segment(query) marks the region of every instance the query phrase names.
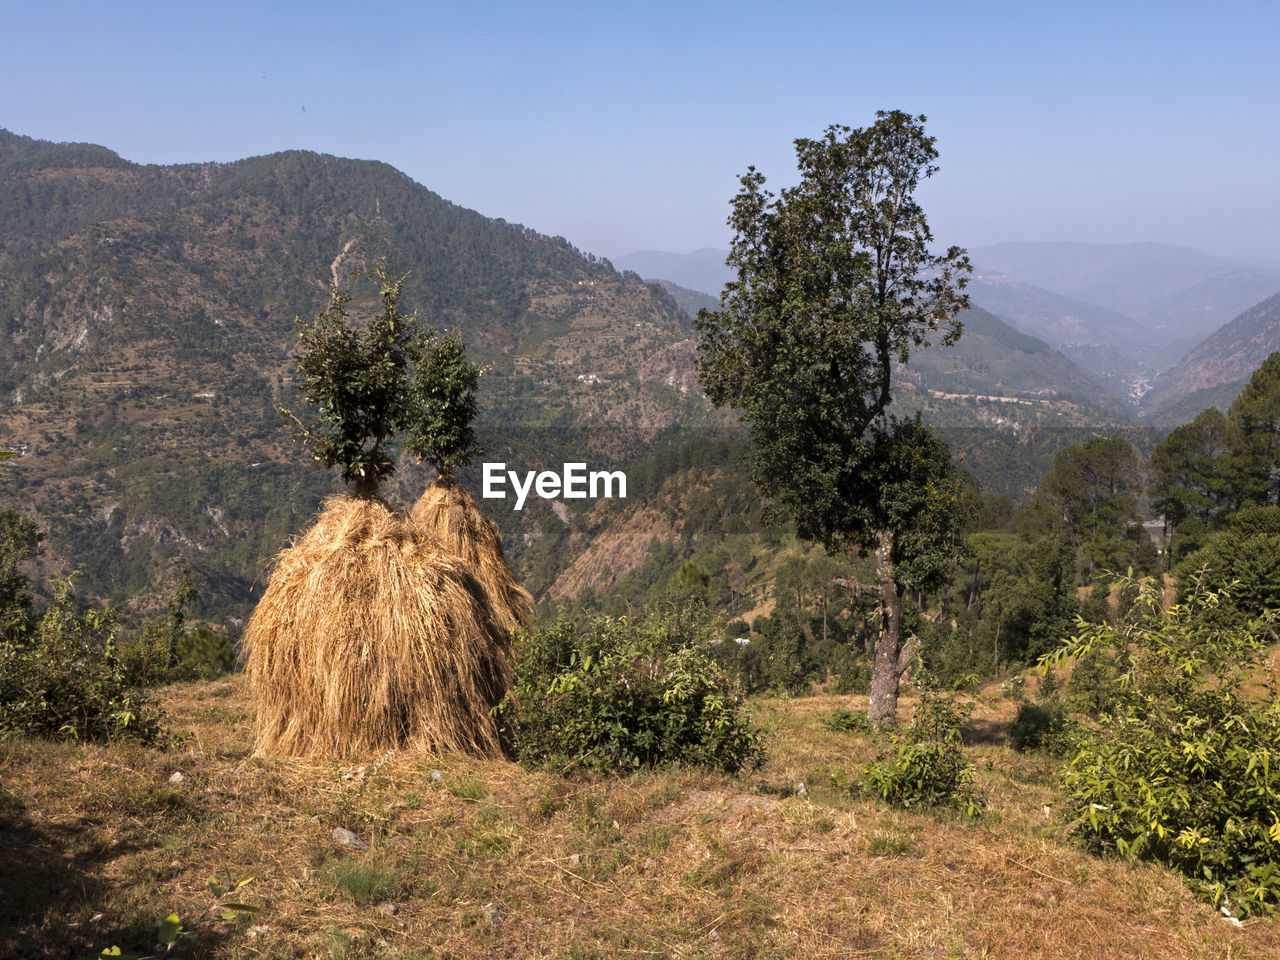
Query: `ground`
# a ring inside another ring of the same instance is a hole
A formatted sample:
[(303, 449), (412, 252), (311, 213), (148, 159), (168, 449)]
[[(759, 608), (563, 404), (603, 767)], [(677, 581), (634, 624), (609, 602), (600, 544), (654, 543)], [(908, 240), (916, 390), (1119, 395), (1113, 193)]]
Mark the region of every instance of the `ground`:
[[(0, 743), (0, 957), (82, 957), (114, 945), (136, 954), (154, 953), (160, 921), (174, 911), (197, 938), (178, 944), (181, 955), (227, 958), (742, 958), (1262, 958), (1280, 956), (1280, 920), (1261, 918), (1235, 926), (1192, 895), (1177, 876), (1159, 867), (1093, 858), (1071, 846), (1054, 810), (1055, 763), (1015, 753), (1001, 741), (1011, 705), (982, 698), (969, 751), (989, 807), (983, 819), (895, 811), (835, 785), (876, 753), (869, 736), (830, 730), (821, 720), (838, 708), (858, 708), (856, 698), (826, 696), (753, 702), (756, 718), (769, 730), (770, 760), (761, 770), (732, 777), (683, 770), (620, 778), (568, 777), (502, 762), (403, 753), (330, 763), (264, 760), (251, 756), (251, 710), (241, 678), (168, 688), (164, 693), (171, 731), (190, 735), (166, 749), (8, 741)], [(252, 877), (232, 899), (260, 909), (232, 920), (200, 922), (218, 902), (209, 878), (224, 885)], [(372, 849), (355, 851), (334, 840), (334, 828), (350, 829)]]

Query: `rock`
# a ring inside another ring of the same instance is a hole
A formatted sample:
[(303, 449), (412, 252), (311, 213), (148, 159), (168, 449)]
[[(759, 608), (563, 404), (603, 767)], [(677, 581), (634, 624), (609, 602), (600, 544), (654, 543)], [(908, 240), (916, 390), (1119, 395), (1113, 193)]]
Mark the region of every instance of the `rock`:
[(376, 909), (377, 911), (389, 917), (394, 916), (398, 913), (398, 904), (387, 901), (377, 904)]
[(362, 840), (355, 834), (351, 831), (340, 827), (335, 827), (332, 832), (333, 839), (340, 845), (345, 846), (358, 851), (366, 851), (370, 850), (369, 844)]
[(568, 859), (569, 864), (575, 867), (580, 866), (581, 862), (581, 856), (578, 854), (572, 854)]
[(485, 904), (482, 909), (486, 919), (491, 925), (496, 926), (502, 923), (505, 918), (499, 908), (493, 903)]
[(206, 755), (204, 751), (198, 746), (192, 748), (190, 753), (193, 759), (203, 759)]
[(413, 846), (413, 842), (407, 836), (398, 835), (391, 838), (390, 842), (393, 847), (402, 852), (411, 850)]
[(183, 782), (184, 778), (183, 774), (179, 771), (175, 771), (168, 779), (168, 783), (173, 786), (177, 786)]
[(807, 796), (808, 792), (806, 784), (803, 782), (798, 782), (795, 787), (795, 795), (799, 797), (803, 797)]
[(441, 772), (437, 770), (433, 770), (431, 773), (431, 780), (436, 784), (443, 784), (443, 776)]
[(255, 925), (248, 928), (246, 932), (247, 937), (251, 939), (258, 939), (264, 937), (271, 929), (265, 925)]
[(641, 867), (645, 872), (651, 870), (657, 865), (652, 857), (646, 857), (644, 861), (642, 862)]

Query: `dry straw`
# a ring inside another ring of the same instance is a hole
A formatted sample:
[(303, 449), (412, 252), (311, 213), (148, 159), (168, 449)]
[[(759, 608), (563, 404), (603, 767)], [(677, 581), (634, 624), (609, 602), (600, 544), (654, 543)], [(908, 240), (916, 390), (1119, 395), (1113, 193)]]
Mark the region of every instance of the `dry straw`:
[(316, 524), (301, 540), (280, 554), (266, 590), (245, 631), (247, 672), (256, 708), (256, 749), (261, 756), (325, 756), (366, 755), (399, 746), (494, 756), (501, 752), (496, 727), (489, 712), (508, 687), (512, 616), (525, 608), (496, 608), (489, 600), (489, 583), (511, 575), (497, 547), (498, 571), (487, 546), (476, 547), (477, 562), (456, 554), (420, 523), (380, 501), (342, 496), (327, 500)]
[(531, 596), (519, 585), (505, 559), (497, 525), (483, 514), (473, 498), (446, 473), (429, 486), (413, 507), (411, 518), (439, 541), (445, 549), (461, 560), (486, 590), (490, 603), (499, 622), (509, 631), (527, 622), (532, 612)]

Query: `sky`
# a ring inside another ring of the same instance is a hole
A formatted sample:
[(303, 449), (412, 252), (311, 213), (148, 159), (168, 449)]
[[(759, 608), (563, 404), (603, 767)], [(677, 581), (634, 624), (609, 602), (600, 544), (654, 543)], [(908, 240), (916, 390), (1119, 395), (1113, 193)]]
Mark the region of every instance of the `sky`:
[(939, 244), (971, 247), (1016, 240), (1157, 241), (1193, 246), (1212, 253), (1280, 260), (1280, 5), (1258, 2), (978, 2), (708, 3), (376, 2), (78, 2), (1, 0), (0, 127), (39, 139), (101, 143), (132, 162), (165, 163), (224, 161), (296, 148), (387, 162), (454, 203), (568, 239), (582, 250), (614, 258), (643, 248), (679, 252), (729, 245), (726, 219), (739, 175), (754, 164), (776, 190), (794, 181), (794, 139), (819, 137), (828, 124), (870, 125), (878, 108), (925, 114), (942, 168), (918, 193)]

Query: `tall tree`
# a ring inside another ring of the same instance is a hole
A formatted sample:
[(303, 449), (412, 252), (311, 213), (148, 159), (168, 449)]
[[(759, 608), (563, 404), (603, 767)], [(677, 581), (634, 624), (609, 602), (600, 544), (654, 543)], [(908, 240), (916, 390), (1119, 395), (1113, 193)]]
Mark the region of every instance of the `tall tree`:
[(918, 420), (889, 417), (894, 367), (931, 341), (954, 343), (962, 329), (955, 315), (969, 304), (963, 290), (970, 267), (963, 250), (954, 246), (942, 254), (931, 253), (932, 234), (914, 193), (937, 170), (935, 142), (924, 130), (925, 118), (895, 111), (878, 113), (876, 122), (867, 128), (829, 127), (821, 139), (795, 141), (800, 183), (774, 196), (754, 166), (744, 175), (728, 221), (736, 233), (727, 262), (738, 274), (723, 290), (719, 311), (700, 311), (699, 374), (712, 403), (736, 407), (752, 427), (753, 478), (767, 496), (795, 518), (800, 535), (837, 552), (875, 552), (881, 616), (869, 716), (879, 724), (896, 716), (898, 682), (914, 647), (901, 639), (901, 590), (920, 589), (939, 577), (958, 544), (951, 516), (959, 489), (947, 449)]
[(1149, 489), (1153, 506), (1164, 518), (1166, 536), (1171, 525), (1175, 530), (1187, 517), (1194, 517), (1207, 524), (1223, 506), (1218, 458), (1227, 452), (1228, 421), (1216, 407), (1203, 410), (1191, 423), (1177, 427), (1155, 448), (1150, 462), (1151, 480)]
[(1237, 508), (1247, 504), (1274, 505), (1280, 502), (1280, 350), (1270, 355), (1253, 375), (1245, 388), (1231, 405), (1228, 413), (1230, 453), (1223, 459), (1224, 478)]

